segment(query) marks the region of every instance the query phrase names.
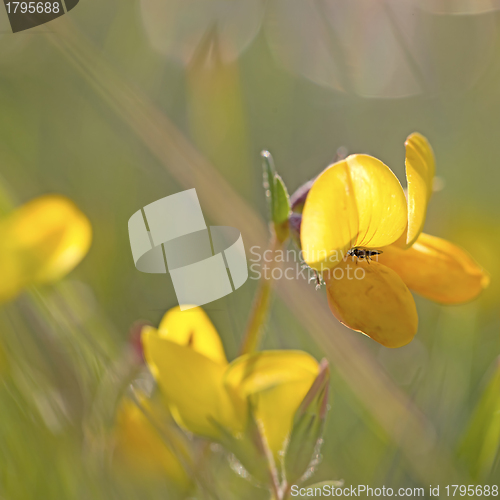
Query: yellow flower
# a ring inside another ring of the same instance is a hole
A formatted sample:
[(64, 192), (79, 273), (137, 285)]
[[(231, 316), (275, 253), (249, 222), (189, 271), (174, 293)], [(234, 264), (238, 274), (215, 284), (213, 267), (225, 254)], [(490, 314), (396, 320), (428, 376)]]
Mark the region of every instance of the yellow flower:
[(177, 307), (166, 313), (158, 328), (144, 327), (142, 337), (146, 360), (168, 403), (173, 416), (180, 426), (196, 434), (216, 440), (220, 438), (222, 428), (239, 438), (247, 427), (249, 398), (256, 419), (269, 448), (277, 459), (291, 430), (294, 414), (318, 374), (318, 363), (308, 354), (298, 351), (265, 351), (240, 357), (228, 364), (221, 341), (214, 327), (202, 309), (194, 308), (182, 311)]
[[(472, 300), (488, 283), (489, 279), (483, 270), (463, 250), (444, 240), (422, 233), (428, 203), (432, 192), (435, 164), (432, 148), (422, 135), (413, 132), (406, 140), (406, 163), (407, 191), (406, 196), (398, 180), (389, 168), (379, 160), (367, 155), (353, 155), (327, 168), (314, 182), (306, 200), (302, 216), (301, 243), (306, 263), (323, 275), (326, 281), (329, 306), (337, 318), (350, 328), (361, 332), (387, 347), (398, 347), (409, 343), (417, 332), (418, 318), (414, 301), (408, 287), (432, 300), (449, 304)], [(356, 247), (383, 252), (376, 261), (357, 260), (353, 269), (351, 258), (345, 258), (349, 250)]]
[(165, 423), (170, 418), (166, 409), (141, 397), (140, 403), (143, 408), (139, 407), (134, 401), (124, 398), (120, 404), (117, 412), (114, 433), (114, 447), (113, 454), (114, 462), (136, 478), (161, 478), (166, 476), (178, 489), (185, 490), (189, 487), (190, 482), (187, 474), (173, 450), (169, 447), (161, 433), (165, 431)]
[(60, 195), (45, 195), (30, 201), (0, 220), (0, 298), (0, 303), (13, 298), (27, 285), (53, 282), (61, 278), (73, 269), (85, 256), (90, 246), (92, 233), (90, 222), (72, 201)]

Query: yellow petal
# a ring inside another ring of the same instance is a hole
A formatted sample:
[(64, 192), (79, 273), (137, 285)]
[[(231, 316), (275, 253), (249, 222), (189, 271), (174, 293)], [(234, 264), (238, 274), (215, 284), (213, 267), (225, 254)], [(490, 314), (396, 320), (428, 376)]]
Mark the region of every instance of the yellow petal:
[(405, 244), (408, 248), (415, 242), (422, 231), (425, 222), (428, 203), (432, 194), (433, 185), (433, 181), (435, 174), (435, 160), (433, 151), (429, 143), (425, 137), (418, 133), (413, 133), (407, 139), (405, 143), (406, 149), (406, 158), (405, 163), (406, 167), (407, 187), (408, 215), (408, 225)]
[(451, 304), (464, 302), (474, 299), (489, 283), (489, 277), (481, 267), (462, 249), (443, 239), (422, 233), (412, 247), (406, 250), (401, 249), (393, 245), (384, 249), (383, 253), (379, 257), (379, 262), (391, 268), (399, 275), (409, 288), (429, 299), (440, 303)]
[(401, 236), (407, 224), (407, 208), (404, 193), (398, 180), (389, 168), (379, 160), (367, 155), (352, 155), (346, 159), (330, 166), (316, 179), (307, 197), (303, 211), (301, 229), (301, 243), (306, 263), (319, 271), (333, 267), (339, 263), (349, 248), (357, 246), (372, 248), (378, 248), (394, 242)]
[(227, 386), (236, 387), (246, 395), (262, 391), (283, 383), (301, 380), (307, 375), (311, 375), (315, 378), (318, 373), (318, 363), (312, 356), (302, 351), (288, 350), (277, 350), (273, 351), (263, 351), (241, 356), (231, 363), (226, 373), (225, 382)]
[(60, 279), (74, 268), (85, 256), (91, 244), (91, 225), (86, 217), (71, 200), (59, 195), (48, 195), (34, 199), (16, 210), (0, 222), (0, 268), (2, 279), (0, 286), (0, 300), (10, 298), (19, 292), (22, 287), (31, 284), (50, 282)]
[(369, 262), (349, 258), (324, 276), (327, 286), (327, 295), (330, 308), (338, 320), (350, 328), (363, 333), (386, 347), (400, 347), (409, 343), (417, 332), (418, 324), (418, 318), (414, 300), (410, 292), (399, 276), (392, 270), (374, 261)]
[(158, 411), (158, 405), (153, 406), (145, 399), (141, 400), (141, 404), (145, 409), (150, 417), (154, 419), (154, 424), (145, 414), (143, 409), (139, 408), (136, 403), (128, 399), (124, 399), (118, 409), (114, 434), (115, 446), (113, 456), (115, 463), (119, 464), (125, 468), (127, 473), (131, 473), (135, 476), (147, 478), (154, 477), (166, 477), (182, 490), (186, 489), (189, 485), (189, 478), (174, 452), (167, 445), (164, 438), (160, 434), (155, 425), (160, 427), (161, 431), (165, 432), (164, 423), (169, 418), (164, 412)]
[(146, 361), (152, 373), (168, 402), (173, 415), (179, 425), (196, 434), (214, 438), (219, 437), (219, 430), (214, 421), (234, 432), (238, 432), (244, 428), (246, 411), (243, 400), (235, 402), (223, 385), (223, 377), (227, 366), (216, 362), (187, 346), (183, 346), (164, 338), (153, 327), (144, 327), (142, 333), (142, 339)]
[(160, 337), (164, 338), (181, 345), (188, 345), (195, 351), (203, 355), (217, 363), (228, 364), (222, 343), (218, 334), (215, 328), (202, 308), (193, 308), (183, 311), (178, 306), (169, 310), (164, 316), (160, 324), (158, 329)]
[(316, 360), (307, 353), (299, 351), (264, 351), (240, 357), (230, 364), (224, 382), (243, 398), (251, 397), (255, 407), (255, 415), (262, 428), (266, 441), (276, 460), (278, 460), (279, 455), (291, 430), (294, 415), (299, 406), (318, 374), (319, 366)]

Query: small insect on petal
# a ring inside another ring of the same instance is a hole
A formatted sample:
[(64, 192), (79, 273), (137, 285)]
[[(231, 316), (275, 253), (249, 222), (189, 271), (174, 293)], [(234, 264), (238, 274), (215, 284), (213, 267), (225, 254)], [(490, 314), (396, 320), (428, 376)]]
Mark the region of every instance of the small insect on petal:
[(379, 250), (371, 250), (357, 247), (353, 247), (355, 248), (350, 249), (347, 253), (348, 256), (355, 257), (358, 259), (364, 259), (369, 263), (372, 258), (372, 257), (380, 255), (383, 252)]

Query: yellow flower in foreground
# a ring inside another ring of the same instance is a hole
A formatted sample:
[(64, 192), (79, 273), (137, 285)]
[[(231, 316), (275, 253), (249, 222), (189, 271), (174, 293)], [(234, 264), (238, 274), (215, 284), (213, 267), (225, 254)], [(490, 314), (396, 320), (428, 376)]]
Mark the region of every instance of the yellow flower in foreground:
[(173, 416), (180, 426), (196, 434), (217, 440), (221, 437), (221, 427), (234, 436), (241, 436), (247, 426), (249, 400), (268, 446), (276, 458), (291, 430), (294, 414), (320, 371), (316, 360), (306, 353), (297, 351), (267, 351), (245, 355), (228, 364), (219, 335), (202, 309), (197, 308), (181, 311), (178, 307), (167, 311), (158, 328), (147, 327), (143, 329), (142, 338), (146, 360), (168, 403)]
[[(361, 332), (387, 347), (398, 347), (409, 343), (417, 332), (418, 318), (414, 301), (408, 287), (428, 298), (446, 304), (465, 302), (476, 297), (489, 281), (484, 271), (463, 250), (444, 240), (422, 233), (435, 171), (434, 155), (430, 145), (422, 135), (414, 132), (406, 140), (406, 162), (407, 190), (406, 196), (397, 178), (387, 166), (377, 159), (367, 155), (353, 155), (327, 168), (314, 182), (306, 200), (302, 216), (301, 243), (306, 263), (324, 275), (326, 281), (329, 306), (337, 318), (348, 327)], [(348, 250), (358, 248), (383, 251), (376, 263), (358, 259), (354, 268), (361, 270), (354, 276), (351, 258), (346, 258)]]
[(0, 303), (13, 298), (27, 285), (53, 282), (61, 278), (73, 269), (85, 256), (90, 246), (92, 233), (90, 223), (86, 217), (71, 200), (59, 195), (45, 195), (30, 201), (0, 220)]

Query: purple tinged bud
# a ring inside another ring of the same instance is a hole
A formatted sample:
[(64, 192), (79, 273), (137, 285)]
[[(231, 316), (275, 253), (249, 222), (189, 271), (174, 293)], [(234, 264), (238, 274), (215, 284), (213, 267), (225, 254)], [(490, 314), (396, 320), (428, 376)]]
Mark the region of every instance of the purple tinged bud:
[(290, 201), (292, 211), (297, 212), (301, 212), (306, 199), (313, 184), (314, 179), (308, 181), (297, 189), (291, 196)]
[(129, 330), (129, 347), (131, 351), (139, 364), (145, 362), (144, 351), (141, 339), (141, 335), (142, 329), (146, 326), (151, 326), (151, 323), (144, 320), (138, 320), (132, 324)]

